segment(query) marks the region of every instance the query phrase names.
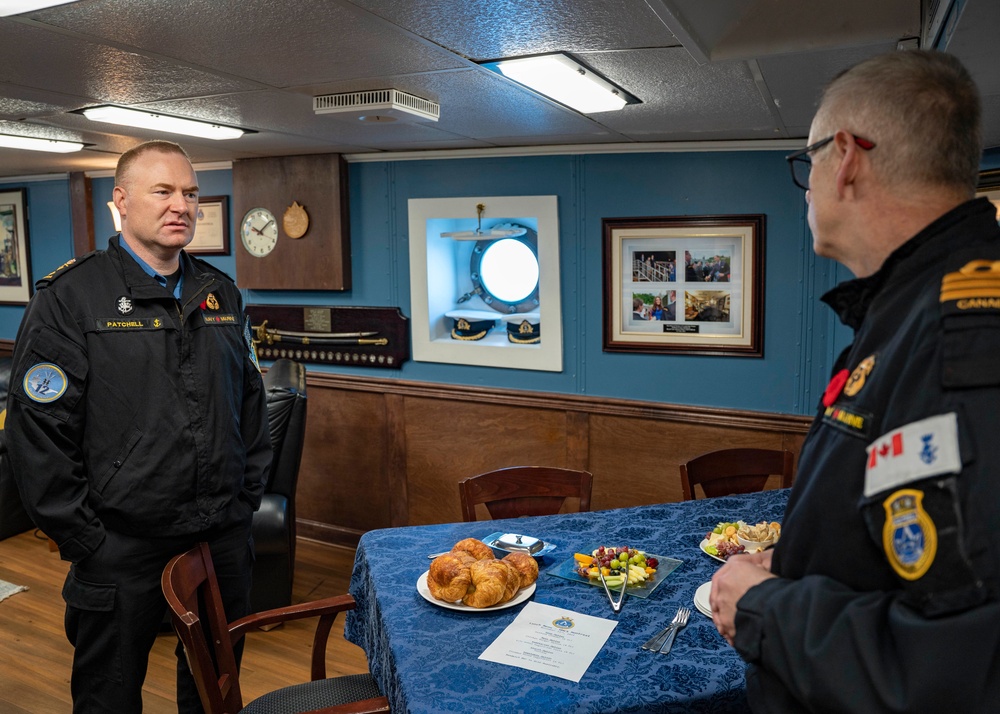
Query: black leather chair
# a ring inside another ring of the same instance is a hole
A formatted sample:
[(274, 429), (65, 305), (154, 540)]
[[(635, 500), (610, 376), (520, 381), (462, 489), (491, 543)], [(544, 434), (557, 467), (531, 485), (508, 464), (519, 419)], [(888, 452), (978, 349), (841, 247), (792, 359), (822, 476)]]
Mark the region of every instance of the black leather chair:
[(305, 366), (284, 358), (276, 361), (264, 375), (273, 457), (268, 483), (259, 511), (254, 514), (252, 530), (256, 552), (251, 599), (252, 612), (257, 612), (291, 605), (295, 558), (296, 528), (295, 495), (306, 430), (307, 395)]
[[(13, 536), (33, 528), (33, 523), (23, 507), (19, 492), (13, 478), (9, 465), (7, 454), (5, 431), (0, 427), (0, 540)], [(5, 410), (8, 392), (12, 361), (10, 357), (0, 358), (0, 409)]]

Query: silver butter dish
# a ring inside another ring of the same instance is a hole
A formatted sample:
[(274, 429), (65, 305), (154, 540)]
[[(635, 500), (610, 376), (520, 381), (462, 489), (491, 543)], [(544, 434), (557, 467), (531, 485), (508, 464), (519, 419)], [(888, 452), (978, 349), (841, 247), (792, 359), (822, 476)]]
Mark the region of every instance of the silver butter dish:
[(531, 536), (520, 534), (497, 532), (483, 538), (482, 541), (488, 545), (496, 551), (501, 551), (506, 553), (523, 552), (536, 557), (540, 557), (554, 550), (556, 546)]

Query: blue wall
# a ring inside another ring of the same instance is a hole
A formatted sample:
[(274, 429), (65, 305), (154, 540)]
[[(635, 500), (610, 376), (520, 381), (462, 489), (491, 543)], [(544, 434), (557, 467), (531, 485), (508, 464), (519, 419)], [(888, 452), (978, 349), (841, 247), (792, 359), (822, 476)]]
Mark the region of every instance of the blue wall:
[[(310, 370), (504, 388), (555, 392), (810, 415), (826, 382), (833, 359), (851, 337), (817, 297), (850, 274), (839, 265), (813, 256), (802, 192), (792, 185), (781, 152), (743, 152), (622, 154), (351, 163), (350, 194), (353, 289), (347, 293), (243, 290), (247, 303), (394, 306), (410, 315), (407, 200), (411, 198), (506, 195), (558, 195), (559, 207), (564, 353), (563, 373), (410, 362), (399, 371), (310, 365)], [(602, 350), (602, 217), (730, 214), (763, 212), (766, 216), (764, 359), (607, 353)], [(0, 184), (0, 188), (27, 187), (32, 275), (36, 280), (72, 257), (68, 178)], [(92, 180), (96, 244), (103, 248), (114, 231), (106, 205), (114, 184), (110, 177)], [(201, 194), (232, 196), (231, 170), (200, 172)], [(24, 307), (0, 305), (0, 338), (14, 339)], [(235, 275), (235, 258), (231, 255), (206, 258), (231, 275)], [(982, 168), (1000, 167), (1000, 150), (985, 154)], [(235, 220), (230, 215), (230, 238), (233, 249)]]

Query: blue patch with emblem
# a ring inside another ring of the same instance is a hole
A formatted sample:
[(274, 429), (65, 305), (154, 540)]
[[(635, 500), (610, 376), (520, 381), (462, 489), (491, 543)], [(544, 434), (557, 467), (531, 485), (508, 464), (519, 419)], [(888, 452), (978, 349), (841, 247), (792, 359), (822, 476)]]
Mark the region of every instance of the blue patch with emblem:
[(884, 500), (883, 505), (886, 516), (883, 532), (883, 548), (891, 566), (900, 577), (910, 581), (919, 579), (927, 572), (934, 560), (937, 549), (937, 528), (923, 506), (924, 492), (911, 489), (900, 489)]
[(41, 403), (49, 403), (57, 400), (65, 393), (68, 385), (66, 374), (60, 367), (51, 363), (40, 363), (30, 367), (23, 380), (23, 388), (25, 393), (31, 400)]

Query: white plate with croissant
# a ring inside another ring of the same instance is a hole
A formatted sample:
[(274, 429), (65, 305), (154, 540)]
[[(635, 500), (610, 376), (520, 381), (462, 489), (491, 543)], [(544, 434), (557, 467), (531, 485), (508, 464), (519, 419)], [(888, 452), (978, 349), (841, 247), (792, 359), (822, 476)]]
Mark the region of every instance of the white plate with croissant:
[(510, 553), (502, 559), (495, 558), (492, 549), (480, 540), (467, 538), (455, 544), (452, 550), (435, 558), (431, 563), (428, 571), (421, 575), (417, 582), (417, 592), (429, 602), (441, 607), (469, 612), (501, 609), (514, 606), (524, 601), (535, 592), (539, 566), (534, 558), (523, 552)]
[(478, 608), (463, 604), (461, 600), (454, 602), (448, 602), (436, 599), (432, 595), (427, 584), (428, 570), (420, 576), (417, 582), (417, 591), (427, 601), (437, 606), (449, 609), (468, 612), (476, 612), (491, 611), (508, 608), (519, 604), (530, 598), (536, 589), (535, 583), (520, 589), (511, 600), (493, 606)]

